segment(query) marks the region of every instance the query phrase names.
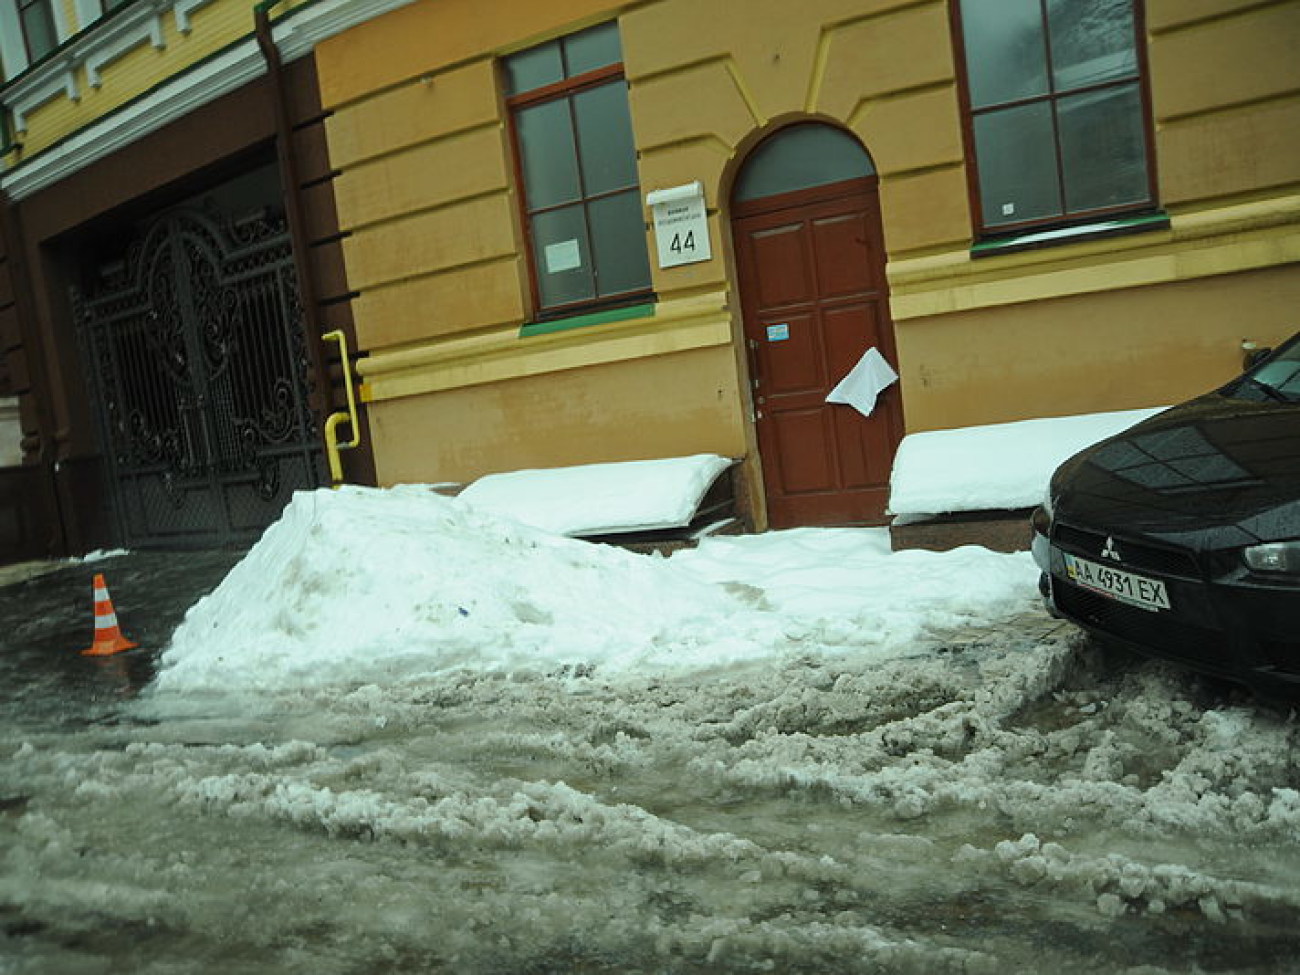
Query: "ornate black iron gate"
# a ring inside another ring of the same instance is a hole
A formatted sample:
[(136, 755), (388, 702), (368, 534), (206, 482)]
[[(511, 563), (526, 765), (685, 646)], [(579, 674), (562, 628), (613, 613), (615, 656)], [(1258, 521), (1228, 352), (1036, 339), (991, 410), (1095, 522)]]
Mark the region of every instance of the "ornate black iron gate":
[(98, 281), (73, 292), (74, 309), (88, 369), (94, 383), (121, 532), (126, 545), (214, 545), (250, 540), (277, 517), (294, 490), (318, 486), (323, 480), (321, 441), (315, 418), (308, 407), (308, 360), (291, 249), (283, 221), (262, 216), (237, 225), (193, 208), (163, 214), (127, 251), (124, 260), (100, 272)]

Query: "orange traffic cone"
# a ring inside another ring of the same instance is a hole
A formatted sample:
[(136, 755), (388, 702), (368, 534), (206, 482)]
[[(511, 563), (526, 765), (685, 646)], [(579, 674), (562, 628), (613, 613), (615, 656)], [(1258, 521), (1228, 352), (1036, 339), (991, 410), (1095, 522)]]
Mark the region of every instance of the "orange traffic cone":
[(138, 644), (125, 638), (120, 631), (115, 611), (102, 574), (96, 574), (94, 580), (95, 637), (92, 646), (82, 651), (82, 655), (93, 656), (107, 656), (135, 648)]

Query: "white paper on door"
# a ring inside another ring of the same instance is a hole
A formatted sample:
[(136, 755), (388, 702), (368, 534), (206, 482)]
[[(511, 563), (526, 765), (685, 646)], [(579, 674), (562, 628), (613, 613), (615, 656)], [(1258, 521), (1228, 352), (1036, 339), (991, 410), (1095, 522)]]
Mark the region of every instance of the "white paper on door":
[(872, 415), (879, 394), (890, 385), (898, 380), (898, 375), (875, 347), (870, 347), (854, 367), (836, 386), (826, 398), (827, 402), (845, 404), (853, 407), (865, 416)]

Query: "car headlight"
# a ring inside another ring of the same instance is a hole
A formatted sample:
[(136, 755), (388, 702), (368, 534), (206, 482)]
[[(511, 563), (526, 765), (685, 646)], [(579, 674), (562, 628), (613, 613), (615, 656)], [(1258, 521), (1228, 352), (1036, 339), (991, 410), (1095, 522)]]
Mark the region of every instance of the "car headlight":
[(1254, 571), (1265, 573), (1300, 575), (1300, 540), (1270, 543), (1248, 547), (1243, 550), (1243, 557), (1247, 566)]

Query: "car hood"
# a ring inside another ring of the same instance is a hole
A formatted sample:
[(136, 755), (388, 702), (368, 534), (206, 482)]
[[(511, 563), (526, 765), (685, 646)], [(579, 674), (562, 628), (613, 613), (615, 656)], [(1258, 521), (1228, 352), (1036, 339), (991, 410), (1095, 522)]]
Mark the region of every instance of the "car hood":
[(1059, 468), (1051, 485), (1058, 519), (1083, 526), (1099, 526), (1108, 532), (1161, 537), (1173, 543), (1203, 549), (1239, 546), (1300, 536), (1300, 404), (1256, 403), (1214, 393), (1172, 408), (1076, 455)]

